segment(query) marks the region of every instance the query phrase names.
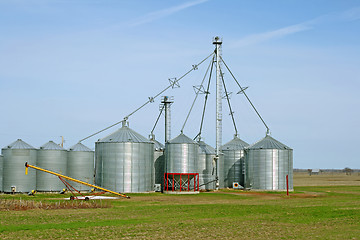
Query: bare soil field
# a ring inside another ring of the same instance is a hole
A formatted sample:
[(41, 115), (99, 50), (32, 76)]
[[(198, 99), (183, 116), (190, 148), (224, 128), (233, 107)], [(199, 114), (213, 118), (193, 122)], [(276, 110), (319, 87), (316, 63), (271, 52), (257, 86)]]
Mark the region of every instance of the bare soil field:
[(344, 173), (338, 173), (334, 172), (328, 173), (320, 173), (317, 175), (311, 175), (311, 176), (307, 173), (299, 172), (295, 172), (293, 176), (293, 179), (294, 187), (301, 186), (360, 186), (360, 177), (359, 173), (352, 173), (351, 175), (347, 175)]

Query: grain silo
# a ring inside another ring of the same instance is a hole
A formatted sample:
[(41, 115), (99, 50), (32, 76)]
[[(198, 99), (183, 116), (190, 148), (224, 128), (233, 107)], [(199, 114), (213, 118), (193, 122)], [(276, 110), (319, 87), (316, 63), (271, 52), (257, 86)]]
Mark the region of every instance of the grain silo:
[(0, 192), (3, 192), (3, 157), (4, 156), (0, 155)]
[(96, 159), (95, 163), (96, 173), (96, 184), (108, 189), (118, 192), (123, 192), (127, 193), (132, 192), (144, 192), (153, 191), (154, 151), (154, 143), (132, 130), (124, 124), (122, 128), (106, 137), (98, 140), (95, 145), (95, 151)]
[(182, 133), (175, 138), (169, 141), (165, 145), (165, 172), (172, 173), (198, 173), (197, 168), (198, 154), (199, 144)]
[[(67, 151), (63, 148), (57, 144), (52, 141), (50, 141), (43, 145), (39, 148), (38, 153), (37, 166), (41, 168), (59, 173), (67, 176)], [(36, 178), (37, 191), (49, 192), (56, 191), (61, 191), (65, 186), (58, 177), (51, 174), (39, 171)]]
[(165, 158), (164, 153), (165, 146), (156, 140), (155, 139), (151, 139), (152, 142), (154, 142), (154, 183), (157, 184), (163, 184), (164, 170), (164, 162)]
[[(198, 174), (195, 182), (191, 181), (198, 173), (198, 167), (197, 165), (199, 153), (199, 144), (188, 137), (182, 133), (175, 138), (165, 143), (165, 174), (178, 174), (176, 175), (172, 175), (168, 180), (171, 184), (174, 183), (172, 190), (182, 189), (182, 187), (190, 189), (194, 189), (195, 185), (199, 185), (198, 178), (199, 178)], [(182, 174), (194, 174), (192, 175), (185, 175), (181, 180)]]
[(200, 188), (203, 189), (215, 189), (216, 185), (215, 179), (216, 175), (215, 168), (215, 161), (216, 153), (214, 148), (202, 141), (198, 141), (199, 147), (198, 167), (199, 178), (200, 182)]
[(250, 145), (236, 136), (232, 140), (221, 147), (221, 150), (224, 155), (223, 162), (224, 187), (233, 187), (234, 182), (244, 186), (244, 167), (243, 167), (245, 159), (244, 156), (244, 148)]
[[(87, 147), (81, 143), (77, 143), (76, 145), (72, 146), (69, 150), (68, 154), (67, 169), (67, 176), (89, 183), (94, 185), (94, 151)], [(69, 183), (78, 190), (83, 191), (90, 190), (91, 188), (85, 185), (78, 183), (70, 181)]]
[(37, 153), (36, 149), (30, 145), (20, 139), (2, 149), (2, 153), (4, 157), (3, 168), (3, 191), (8, 193), (13, 192), (29, 192), (36, 189), (36, 179), (37, 171), (29, 171), (27, 176), (25, 173), (25, 163), (27, 162), (32, 165), (36, 165)]
[(286, 181), (286, 177), (288, 174), (289, 184), (289, 190), (293, 190), (293, 150), (289, 147), (281, 143), (268, 135), (256, 143), (250, 146), (245, 150), (246, 156), (246, 177), (245, 179), (246, 187), (256, 190), (287, 190)]

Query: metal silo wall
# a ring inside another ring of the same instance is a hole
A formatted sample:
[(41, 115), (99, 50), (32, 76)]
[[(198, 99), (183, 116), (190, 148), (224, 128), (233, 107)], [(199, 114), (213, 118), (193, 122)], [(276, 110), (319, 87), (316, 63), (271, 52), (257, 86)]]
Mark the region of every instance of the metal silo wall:
[(197, 164), (199, 152), (199, 145), (191, 143), (166, 143), (165, 152), (165, 172), (170, 173), (198, 173), (198, 169)]
[[(92, 184), (94, 184), (94, 152), (86, 151), (69, 151), (68, 153), (67, 172), (67, 176), (86, 182)], [(78, 190), (82, 191), (86, 191), (91, 189), (91, 188), (85, 185), (71, 181), (70, 180), (70, 184)]]
[[(204, 152), (200, 152), (198, 158), (198, 171), (199, 175), (200, 185), (203, 185), (199, 188), (204, 189), (215, 189), (215, 188), (216, 183), (212, 180), (215, 180), (215, 171), (213, 175), (213, 160), (216, 155), (214, 154), (205, 154)], [(213, 181), (214, 182), (208, 183), (211, 181)]]
[(243, 149), (239, 150), (221, 150), (224, 155), (224, 159), (223, 174), (225, 179), (224, 180), (224, 186), (227, 187), (232, 187), (233, 183), (233, 182), (237, 182), (241, 185), (244, 186), (244, 177), (243, 172), (244, 150)]
[(2, 149), (2, 153), (4, 157), (3, 168), (3, 192), (11, 192), (11, 187), (16, 185), (16, 192), (28, 192), (36, 189), (36, 179), (37, 171), (33, 169), (29, 169), (28, 174), (29, 175), (25, 175), (25, 162), (27, 162), (31, 165), (36, 165), (37, 153), (36, 149)]
[[(53, 150), (39, 149), (38, 152), (37, 166), (41, 168), (59, 173), (67, 176), (67, 154), (68, 154), (66, 150)], [(51, 191), (60, 191), (66, 187), (60, 180), (57, 176), (47, 173), (39, 171), (37, 174), (36, 180), (37, 190), (46, 192)]]
[(224, 162), (224, 154), (222, 153), (219, 154), (219, 159), (217, 161), (217, 167), (219, 186), (219, 188), (225, 188), (226, 182), (227, 179), (225, 179)]
[(155, 151), (154, 154), (154, 170), (155, 168), (154, 174), (155, 174), (154, 178), (155, 184), (162, 184), (163, 186), (164, 172), (164, 164), (165, 159), (164, 152), (162, 151)]
[(154, 151), (153, 143), (134, 143), (130, 142), (122, 143), (123, 142), (115, 143), (98, 142), (96, 145), (96, 154), (97, 158), (95, 166), (100, 168), (95, 170), (97, 175), (96, 180), (101, 182), (101, 186), (114, 191), (127, 193), (132, 192), (144, 192), (153, 191)]
[(246, 151), (246, 187), (250, 187), (257, 190), (286, 190), (286, 175), (290, 176), (289, 177), (289, 189), (292, 190), (293, 188), (292, 154), (292, 150), (268, 149), (258, 149), (250, 150), (252, 149)]
[(3, 157), (4, 156), (0, 155), (0, 192), (3, 192)]
[(99, 143), (96, 143), (95, 146), (95, 184), (99, 186), (103, 186), (102, 175), (102, 165), (103, 149), (103, 145)]

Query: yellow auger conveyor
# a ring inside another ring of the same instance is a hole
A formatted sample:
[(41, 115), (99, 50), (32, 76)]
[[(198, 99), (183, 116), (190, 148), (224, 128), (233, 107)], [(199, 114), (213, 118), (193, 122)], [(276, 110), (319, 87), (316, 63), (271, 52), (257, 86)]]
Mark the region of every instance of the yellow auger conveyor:
[(75, 179), (61, 174), (51, 171), (38, 167), (31, 165), (26, 162), (25, 165), (26, 169), (25, 170), (25, 174), (27, 175), (29, 167), (34, 169), (37, 170), (41, 171), (57, 176), (62, 180), (62, 178), (65, 179), (82, 184), (87, 186), (107, 192), (126, 198), (130, 198), (130, 197), (124, 194), (109, 190), (96, 185), (90, 184), (86, 182)]

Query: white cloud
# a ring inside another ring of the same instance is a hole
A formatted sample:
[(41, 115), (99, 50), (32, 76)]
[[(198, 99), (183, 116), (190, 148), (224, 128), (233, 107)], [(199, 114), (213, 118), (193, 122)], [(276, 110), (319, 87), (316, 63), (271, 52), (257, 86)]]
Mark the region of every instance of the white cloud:
[(298, 24), (282, 28), (272, 31), (247, 36), (233, 43), (231, 47), (242, 47), (250, 45), (254, 45), (263, 42), (273, 39), (278, 38), (284, 37), (291, 34), (308, 30), (312, 28), (311, 26), (305, 23), (301, 23), (303, 24)]
[(346, 11), (341, 14), (341, 18), (342, 17), (344, 21), (355, 21), (360, 19), (360, 7), (356, 7), (358, 8), (354, 8)]
[(196, 0), (198, 1), (189, 2), (179, 5), (169, 8), (153, 12), (150, 13), (145, 15), (145, 16), (139, 18), (130, 24), (130, 26), (136, 26), (148, 23), (156, 20), (173, 14), (193, 6), (207, 2), (209, 0)]
[(348, 22), (355, 21), (360, 19), (360, 7), (356, 7), (358, 8), (354, 8), (338, 13), (334, 13), (323, 15), (313, 19), (297, 24), (270, 31), (262, 33), (250, 35), (243, 38), (231, 44), (232, 48), (242, 47), (251, 45), (255, 45), (273, 39), (280, 38), (297, 33), (310, 30), (319, 25), (334, 22)]

